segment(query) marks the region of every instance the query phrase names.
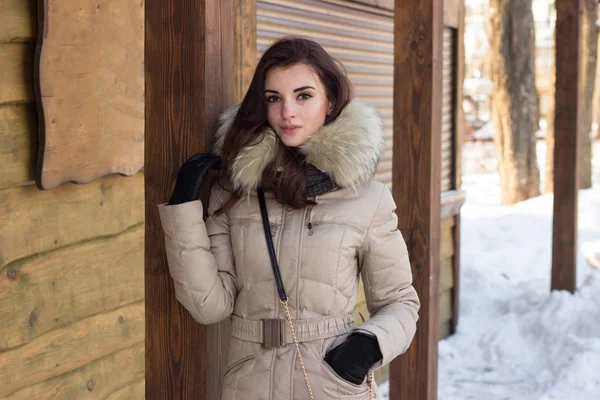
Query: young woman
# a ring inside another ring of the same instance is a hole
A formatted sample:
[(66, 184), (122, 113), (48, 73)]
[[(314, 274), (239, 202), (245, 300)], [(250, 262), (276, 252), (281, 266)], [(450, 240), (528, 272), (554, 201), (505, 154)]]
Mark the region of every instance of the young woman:
[[(296, 399), (370, 399), (374, 394), (371, 370), (385, 365), (407, 350), (415, 332), (419, 302), (413, 286), (406, 246), (398, 229), (394, 201), (387, 187), (373, 178), (384, 143), (382, 121), (374, 109), (352, 98), (352, 87), (342, 69), (320, 45), (304, 38), (285, 38), (272, 45), (261, 58), (243, 103), (223, 114), (214, 151), (220, 158), (209, 154), (197, 155), (182, 165), (171, 200), (160, 208), (169, 266), (176, 290), (176, 297), (199, 323), (210, 324), (231, 318), (232, 327), (227, 366), (223, 376), (223, 399), (291, 400)], [(207, 219), (203, 221), (203, 204), (196, 198), (197, 188), (210, 167), (221, 162), (221, 178), (212, 186)], [(263, 226), (259, 195), (265, 193), (270, 232), (287, 300), (282, 301)], [(361, 274), (371, 319), (354, 327), (353, 314)]]

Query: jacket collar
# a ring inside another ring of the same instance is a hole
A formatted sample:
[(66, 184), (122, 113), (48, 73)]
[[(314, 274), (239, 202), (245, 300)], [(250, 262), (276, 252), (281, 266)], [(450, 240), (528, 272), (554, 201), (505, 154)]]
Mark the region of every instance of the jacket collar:
[[(355, 189), (374, 176), (385, 142), (383, 131), (383, 122), (375, 109), (357, 100), (352, 100), (335, 120), (324, 126), (304, 144), (299, 148), (306, 156), (306, 161), (330, 176), (339, 187)], [(278, 139), (272, 128), (265, 128), (262, 141), (241, 149), (231, 167), (230, 176), (234, 189), (238, 189), (247, 194), (255, 191), (259, 184), (264, 169), (273, 158)], [(239, 106), (236, 106), (224, 112), (220, 119), (220, 126), (217, 132), (214, 152), (220, 156), (224, 138), (233, 123)]]

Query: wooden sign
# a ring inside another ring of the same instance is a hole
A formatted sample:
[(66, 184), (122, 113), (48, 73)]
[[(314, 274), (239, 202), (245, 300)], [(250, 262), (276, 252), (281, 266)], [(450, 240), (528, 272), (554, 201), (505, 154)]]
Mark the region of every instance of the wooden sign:
[(36, 59), (36, 84), (39, 118), (40, 143), (37, 170), (37, 184), (40, 189), (50, 189), (68, 181), (86, 183), (108, 174), (133, 175), (143, 167), (144, 157), (144, 2), (137, 0), (110, 1), (104, 0), (81, 0), (75, 1), (39, 0), (39, 23)]

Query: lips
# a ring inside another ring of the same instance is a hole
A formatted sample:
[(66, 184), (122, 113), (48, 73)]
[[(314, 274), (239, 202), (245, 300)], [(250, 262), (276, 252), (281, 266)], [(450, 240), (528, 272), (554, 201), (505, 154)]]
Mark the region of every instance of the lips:
[(280, 127), (283, 132), (286, 133), (293, 133), (297, 131), (302, 127), (298, 125), (285, 125)]

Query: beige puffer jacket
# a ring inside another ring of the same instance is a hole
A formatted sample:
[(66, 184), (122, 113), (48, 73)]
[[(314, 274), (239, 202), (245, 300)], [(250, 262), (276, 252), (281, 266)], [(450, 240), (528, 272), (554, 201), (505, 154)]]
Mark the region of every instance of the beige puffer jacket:
[[(322, 360), (326, 352), (341, 342), (354, 329), (377, 337), (383, 358), (376, 368), (385, 365), (407, 349), (415, 333), (419, 301), (414, 290), (406, 246), (398, 229), (394, 201), (388, 188), (382, 183), (372, 180), (383, 145), (382, 123), (374, 109), (354, 99), (335, 121), (324, 127), (303, 146), (308, 161), (331, 176), (343, 188), (315, 198), (316, 205), (298, 209), (282, 206), (267, 194), (267, 205), (274, 243), (307, 374), (311, 384), (315, 399), (369, 399), (367, 382), (357, 385), (344, 381)], [(231, 317), (232, 331), (227, 365), (223, 378), (223, 399), (305, 400), (309, 397), (291, 333), (286, 326), (284, 309), (279, 300), (264, 236), (256, 188), (264, 168), (272, 156), (277, 137), (268, 130), (263, 141), (243, 150), (232, 168), (232, 184), (248, 193), (222, 216), (211, 216), (230, 195), (219, 185), (213, 185), (208, 208), (209, 218), (203, 222), (203, 206), (200, 200), (173, 206), (159, 205), (170, 271), (174, 281), (177, 298), (198, 322), (209, 325)], [(371, 319), (355, 327), (352, 315), (356, 300), (360, 273), (363, 279)], [(224, 115), (216, 152), (235, 113), (235, 109)], [(265, 348), (263, 343), (278, 344), (277, 339), (282, 341), (281, 347)]]

